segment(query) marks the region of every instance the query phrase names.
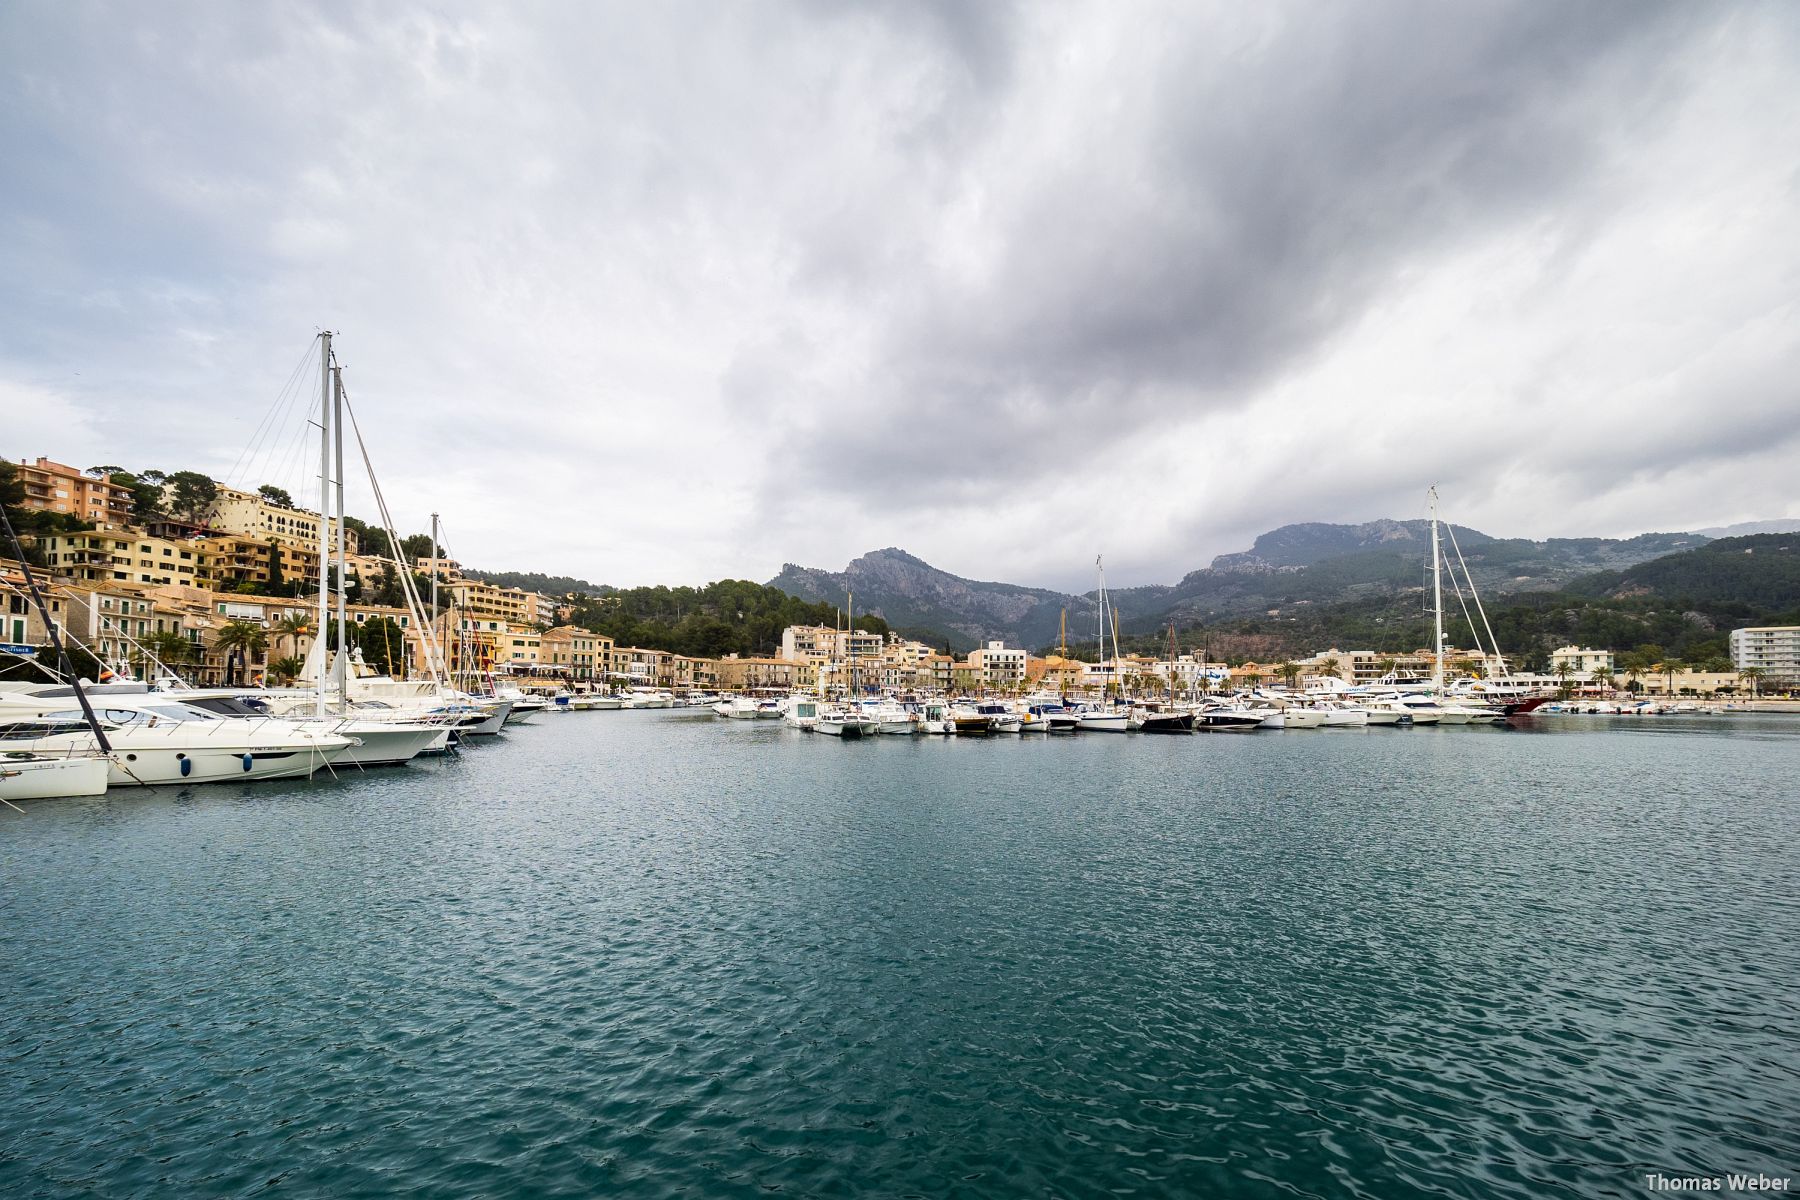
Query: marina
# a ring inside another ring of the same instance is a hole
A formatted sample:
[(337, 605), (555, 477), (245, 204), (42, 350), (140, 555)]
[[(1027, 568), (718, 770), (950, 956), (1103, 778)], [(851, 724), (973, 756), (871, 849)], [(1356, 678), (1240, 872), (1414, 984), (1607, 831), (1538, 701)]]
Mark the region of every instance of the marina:
[(1283, 736), (871, 737), (842, 754), (780, 721), (729, 720), (700, 707), (544, 717), (404, 769), (294, 780), (129, 790), (29, 805), (0, 835), (0, 943), (11, 981), (0, 1025), (8, 1095), (0, 1191), (129, 1194), (282, 1194), (838, 1194), (878, 1177), (882, 1195), (1137, 1191), (1150, 1194), (1584, 1197), (1622, 1191), (1635, 1173), (1722, 1162), (1779, 1175), (1797, 1156), (1796, 1017), (1782, 982), (1800, 973), (1800, 793), (1800, 734), (1784, 716), (1544, 717), (1523, 728), (1354, 729)]

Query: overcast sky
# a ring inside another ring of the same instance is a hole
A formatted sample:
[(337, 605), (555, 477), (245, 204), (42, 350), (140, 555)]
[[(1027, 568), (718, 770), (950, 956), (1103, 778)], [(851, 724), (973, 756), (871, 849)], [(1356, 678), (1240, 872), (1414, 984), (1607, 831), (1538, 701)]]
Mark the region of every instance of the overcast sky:
[(408, 533), (437, 508), (464, 562), (625, 584), (771, 577), (785, 560), (834, 569), (863, 550), (895, 544), (965, 576), (1081, 588), (1101, 550), (1114, 583), (1167, 582), (1283, 522), (1419, 516), (1431, 481), (1456, 520), (1500, 536), (1613, 535), (1800, 515), (1800, 6), (1792, 3), (1036, 3), (97, 5), (48, 1), (0, 7), (0, 300), (0, 454), (210, 472), (233, 483), (315, 486), (290, 381), (318, 328), (331, 327), (383, 486)]

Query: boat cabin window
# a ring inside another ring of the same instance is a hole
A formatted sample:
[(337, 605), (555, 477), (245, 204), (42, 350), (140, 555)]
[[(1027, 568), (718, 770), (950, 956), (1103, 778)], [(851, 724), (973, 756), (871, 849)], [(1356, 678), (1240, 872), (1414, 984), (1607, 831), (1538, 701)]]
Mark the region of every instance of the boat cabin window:
[[(15, 740), (30, 740), (39, 738), (89, 732), (89, 727), (84, 717), (77, 713), (73, 720), (65, 719), (63, 714), (46, 714), (32, 719), (7, 722), (0, 725), (0, 741)], [(109, 731), (117, 727), (103, 722), (101, 728)]]

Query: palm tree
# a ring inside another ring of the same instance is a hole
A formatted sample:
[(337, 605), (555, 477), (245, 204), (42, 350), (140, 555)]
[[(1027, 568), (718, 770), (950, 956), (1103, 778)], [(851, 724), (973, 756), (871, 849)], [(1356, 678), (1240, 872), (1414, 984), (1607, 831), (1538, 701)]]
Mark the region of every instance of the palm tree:
[(236, 655), (241, 654), (245, 665), (254, 657), (263, 653), (268, 644), (267, 630), (258, 623), (234, 619), (220, 628), (214, 639), (213, 649), (227, 654), (226, 683), (230, 685), (239, 682), (230, 665)]
[(1753, 695), (1760, 695), (1760, 680), (1765, 676), (1765, 669), (1757, 667), (1745, 667), (1738, 672), (1738, 678), (1752, 686)]
[(145, 651), (164, 666), (172, 666), (190, 661), (195, 648), (194, 643), (176, 631), (160, 630), (143, 638), (140, 643)]
[(1284, 661), (1276, 667), (1277, 675), (1285, 679), (1290, 689), (1295, 688), (1301, 668), (1292, 661)]
[(1571, 690), (1569, 681), (1574, 672), (1573, 664), (1567, 658), (1556, 661), (1554, 671), (1560, 682), (1559, 691), (1564, 697), (1568, 696)]
[(1611, 667), (1600, 665), (1592, 673), (1592, 681), (1594, 686), (1610, 690), (1614, 680), (1614, 673)]
[(1341, 664), (1338, 659), (1327, 659), (1318, 664), (1316, 668), (1316, 673), (1321, 676), (1326, 676), (1340, 678)]
[(274, 659), (269, 664), (268, 670), (273, 677), (282, 682), (290, 683), (297, 679), (305, 665), (302, 659), (291, 656)]
[(1666, 695), (1674, 696), (1673, 674), (1687, 670), (1687, 664), (1678, 658), (1669, 657), (1656, 664), (1656, 672), (1665, 675), (1667, 682), (1667, 688)]
[(274, 637), (278, 645), (285, 645), (297, 654), (299, 637), (313, 630), (313, 618), (305, 612), (293, 612), (275, 622), (269, 631)]

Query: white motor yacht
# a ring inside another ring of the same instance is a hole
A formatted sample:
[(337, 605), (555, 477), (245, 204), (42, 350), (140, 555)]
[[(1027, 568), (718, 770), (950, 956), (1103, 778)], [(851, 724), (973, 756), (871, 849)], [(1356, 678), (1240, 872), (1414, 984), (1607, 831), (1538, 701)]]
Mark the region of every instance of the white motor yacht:
[(790, 727), (810, 731), (816, 724), (819, 717), (820, 702), (816, 697), (796, 695), (788, 698), (783, 717), (784, 723)]
[[(113, 749), (108, 772), (109, 786), (197, 783), (308, 776), (340, 758), (354, 743), (352, 739), (324, 729), (271, 717), (236, 720), (217, 716), (136, 685), (131, 692), (107, 687), (91, 689), (90, 700), (99, 723)], [(69, 687), (54, 686), (26, 692), (10, 691), (0, 696), (0, 752), (23, 752), (46, 755), (98, 754), (98, 743)]]
[(1081, 732), (1127, 732), (1129, 728), (1129, 715), (1127, 709), (1112, 707), (1103, 708), (1083, 707), (1076, 711), (1077, 729)]
[(856, 710), (846, 707), (837, 707), (819, 712), (813, 731), (847, 739), (854, 739), (874, 735), (879, 727), (878, 722)]

